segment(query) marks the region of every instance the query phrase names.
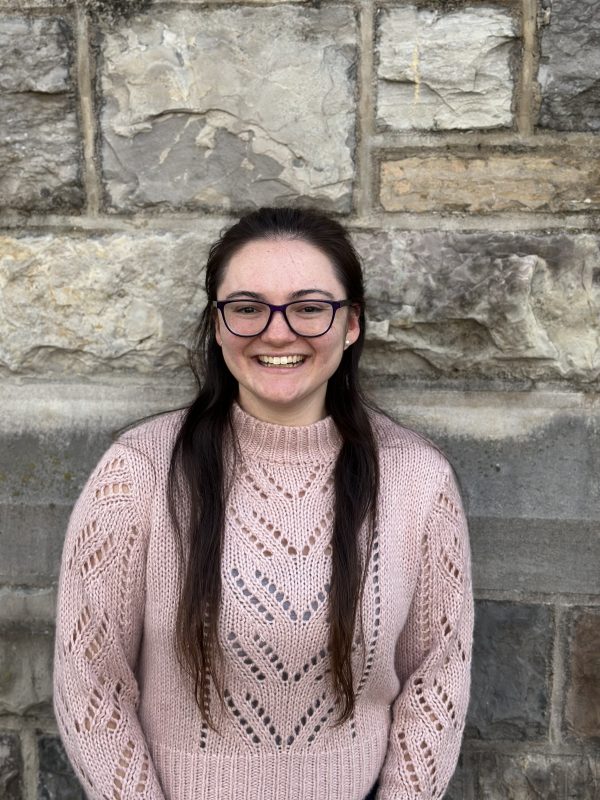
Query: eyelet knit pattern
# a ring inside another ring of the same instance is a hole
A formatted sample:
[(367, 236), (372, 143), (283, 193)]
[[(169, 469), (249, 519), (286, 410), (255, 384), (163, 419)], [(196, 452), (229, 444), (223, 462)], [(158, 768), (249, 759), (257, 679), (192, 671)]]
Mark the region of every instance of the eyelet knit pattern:
[[(356, 707), (351, 719), (339, 727), (330, 680), (328, 623), (334, 490), (333, 469), (342, 442), (330, 417), (307, 427), (291, 428), (259, 422), (234, 405), (234, 422), (240, 453), (229, 496), (224, 535), (219, 636), (223, 652), (224, 708), (211, 690), (205, 699), (218, 725), (217, 733), (204, 724), (194, 700), (190, 679), (181, 671), (173, 645), (181, 568), (164, 495), (168, 464), (181, 413), (165, 415), (125, 434), (101, 459), (72, 512), (60, 576), (55, 665), (55, 714), (65, 746), (89, 799), (103, 800), (362, 800), (379, 776), (378, 800), (441, 800), (456, 765), (468, 702), (473, 616), (469, 543), (463, 509), (451, 469), (438, 451), (418, 435), (374, 415), (381, 468), (381, 489), (376, 528), (362, 605), (362, 638), (358, 625), (352, 652)], [(358, 541), (364, 554), (366, 533)]]

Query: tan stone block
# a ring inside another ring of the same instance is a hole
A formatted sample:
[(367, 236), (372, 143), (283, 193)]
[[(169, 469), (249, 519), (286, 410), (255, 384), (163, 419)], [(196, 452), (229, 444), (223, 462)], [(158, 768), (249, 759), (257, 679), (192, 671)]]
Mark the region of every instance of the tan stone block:
[(578, 737), (600, 737), (600, 614), (596, 609), (582, 612), (573, 627), (570, 644), (570, 677), (566, 708), (566, 719), (569, 730)]
[(381, 165), (381, 179), (380, 198), (383, 208), (388, 211), (423, 212), (444, 210), (455, 212), (485, 213), (515, 211), (562, 212), (598, 209), (600, 205), (600, 160), (585, 153), (568, 153), (529, 152), (522, 154), (442, 154), (415, 156), (385, 161)]

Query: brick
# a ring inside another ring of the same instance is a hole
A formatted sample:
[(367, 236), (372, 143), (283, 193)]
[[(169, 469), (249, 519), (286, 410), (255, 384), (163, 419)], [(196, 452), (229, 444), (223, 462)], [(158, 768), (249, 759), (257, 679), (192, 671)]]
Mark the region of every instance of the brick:
[(409, 155), (396, 159), (384, 161), (381, 166), (380, 200), (383, 210), (401, 212), (462, 212), (478, 214), (515, 211), (560, 213), (578, 211), (591, 211), (600, 208), (600, 161), (591, 153), (569, 151), (565, 148), (559, 152), (545, 151), (530, 151), (522, 154), (484, 153)]
[(542, 95), (542, 100), (539, 123), (541, 127), (565, 131), (600, 131), (600, 32), (597, 0), (560, 0), (553, 3), (549, 19), (549, 25), (543, 29), (541, 40), (541, 60), (539, 73)]
[(171, 9), (133, 18), (125, 31), (105, 27), (101, 79), (104, 107), (102, 120), (104, 178), (110, 207), (117, 209), (159, 208), (164, 210), (186, 208), (235, 209), (286, 202), (313, 203), (333, 211), (348, 212), (351, 207), (355, 113), (357, 25), (351, 8), (326, 4), (316, 8), (282, 5), (264, 7)]
[(4, 733), (0, 733), (0, 796), (5, 800), (24, 800), (23, 789), (23, 766), (20, 748), (20, 742), (17, 734)]
[(539, 741), (547, 738), (550, 697), (548, 680), (553, 639), (553, 622), (551, 610), (547, 606), (486, 601), (479, 601), (476, 607), (473, 661), (473, 677), (471, 698), (466, 726), (466, 737), (493, 740), (503, 739)]
[(443, 10), (419, 9), (413, 6), (382, 10), (379, 14), (377, 121), (382, 129), (401, 130), (437, 130), (504, 127), (512, 125), (512, 107), (513, 81), (510, 64), (516, 41), (515, 24), (509, 12), (498, 8), (467, 8), (448, 13)]
[(0, 207), (39, 211), (79, 209), (84, 201), (79, 173), (80, 151), (73, 85), (70, 76), (70, 62), (73, 45), (73, 35), (69, 22), (63, 17), (31, 18), (15, 15), (7, 15), (0, 20)]
[(39, 764), (39, 774), (37, 800), (85, 800), (85, 795), (71, 767), (65, 752), (58, 737), (46, 735), (39, 735), (37, 739)]
[(600, 613), (599, 609), (581, 610), (576, 611), (570, 625), (569, 648), (569, 679), (567, 687), (566, 721), (569, 732), (582, 739), (600, 741)]

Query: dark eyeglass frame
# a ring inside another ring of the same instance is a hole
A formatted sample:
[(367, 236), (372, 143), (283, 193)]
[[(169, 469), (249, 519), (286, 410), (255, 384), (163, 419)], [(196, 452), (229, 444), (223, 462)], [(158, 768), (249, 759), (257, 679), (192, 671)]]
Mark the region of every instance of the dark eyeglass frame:
[[(357, 303), (349, 300), (333, 301), (320, 298), (309, 298), (296, 300), (282, 305), (275, 305), (270, 303), (249, 298), (237, 298), (230, 300), (220, 301), (214, 300), (212, 304), (214, 308), (218, 309), (221, 313), (223, 321), (228, 330), (234, 335), (243, 338), (251, 338), (261, 335), (269, 326), (275, 312), (281, 312), (286, 323), (292, 332), (297, 336), (304, 338), (317, 338), (326, 334), (332, 326), (337, 312), (341, 307), (358, 306)], [(286, 312), (288, 307), (300, 303), (309, 303), (312, 302), (331, 305), (333, 311), (330, 323), (326, 330), (318, 334), (305, 334), (299, 333), (294, 329), (289, 320)], [(265, 306), (268, 306), (270, 310), (269, 316), (265, 325), (261, 330), (256, 333), (250, 334), (240, 334), (232, 330), (229, 326), (226, 320), (224, 310), (225, 306), (231, 303), (239, 303), (244, 301), (245, 300), (251, 303), (260, 303)]]

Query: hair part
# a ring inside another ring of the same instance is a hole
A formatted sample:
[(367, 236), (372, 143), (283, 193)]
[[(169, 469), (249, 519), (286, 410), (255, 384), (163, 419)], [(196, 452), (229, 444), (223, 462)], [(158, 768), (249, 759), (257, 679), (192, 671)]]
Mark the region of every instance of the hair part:
[[(326, 406), (343, 440), (334, 471), (335, 504), (332, 538), (332, 571), (329, 594), (331, 681), (340, 709), (339, 724), (351, 717), (355, 703), (352, 649), (357, 618), (362, 628), (360, 612), (364, 583), (372, 548), (379, 481), (377, 446), (367, 409), (375, 407), (364, 397), (359, 384), (358, 365), (365, 337), (364, 288), (361, 263), (343, 225), (320, 212), (296, 208), (262, 208), (241, 218), (211, 246), (206, 266), (205, 283), (207, 303), (200, 320), (189, 362), (199, 387), (195, 401), (188, 408), (174, 446), (169, 471), (168, 492), (169, 510), (177, 533), (183, 569), (176, 628), (176, 649), (181, 664), (192, 678), (196, 701), (204, 719), (214, 728), (210, 710), (210, 687), (212, 683), (223, 706), (222, 670), (223, 656), (218, 637), (222, 549), (229, 476), (235, 471), (224, 459), (238, 457), (230, 412), (238, 392), (238, 384), (229, 371), (216, 340), (213, 304), (231, 258), (247, 243), (263, 239), (300, 239), (316, 247), (328, 257), (349, 299), (360, 308), (358, 341), (343, 352), (340, 364), (327, 383)], [(366, 558), (362, 560), (358, 537), (365, 522), (367, 531)]]

